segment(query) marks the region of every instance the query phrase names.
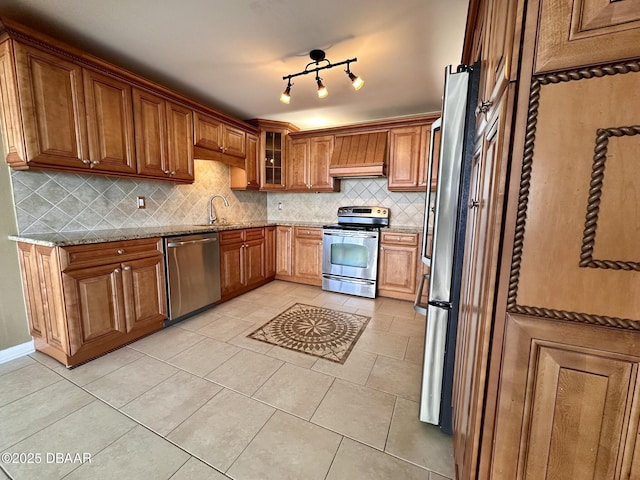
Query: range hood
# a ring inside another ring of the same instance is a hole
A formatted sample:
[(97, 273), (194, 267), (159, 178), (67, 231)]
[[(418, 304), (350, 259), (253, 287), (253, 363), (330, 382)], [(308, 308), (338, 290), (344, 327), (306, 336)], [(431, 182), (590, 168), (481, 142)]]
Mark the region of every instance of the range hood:
[(386, 170), (388, 154), (387, 147), (387, 130), (382, 132), (336, 136), (328, 174), (333, 177), (371, 177), (386, 176)]

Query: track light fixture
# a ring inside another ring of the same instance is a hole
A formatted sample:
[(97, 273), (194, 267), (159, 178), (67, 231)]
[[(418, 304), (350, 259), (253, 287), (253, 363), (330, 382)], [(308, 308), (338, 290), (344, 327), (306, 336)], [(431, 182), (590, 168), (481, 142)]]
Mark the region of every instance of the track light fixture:
[(319, 71), (346, 64), (347, 66), (345, 71), (352, 83), (353, 89), (358, 90), (364, 85), (364, 81), (359, 77), (352, 73), (350, 69), (350, 64), (356, 62), (357, 58), (350, 59), (332, 64), (329, 60), (325, 58), (325, 52), (322, 50), (312, 50), (309, 54), (313, 61), (307, 64), (304, 70), (300, 72), (283, 76), (283, 80), (288, 80), (287, 86), (280, 98), (280, 101), (286, 104), (290, 103), (290, 95), (292, 83), (291, 78), (312, 73), (316, 74), (315, 78), (317, 85), (317, 93), (319, 98), (324, 98), (329, 94), (319, 75)]

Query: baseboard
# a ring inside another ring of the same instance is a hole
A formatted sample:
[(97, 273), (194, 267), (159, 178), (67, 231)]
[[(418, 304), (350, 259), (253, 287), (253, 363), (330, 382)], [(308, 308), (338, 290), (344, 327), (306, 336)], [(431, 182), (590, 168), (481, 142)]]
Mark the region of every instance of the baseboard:
[(35, 351), (33, 339), (31, 341), (8, 348), (0, 351), (0, 364), (7, 362), (34, 352)]

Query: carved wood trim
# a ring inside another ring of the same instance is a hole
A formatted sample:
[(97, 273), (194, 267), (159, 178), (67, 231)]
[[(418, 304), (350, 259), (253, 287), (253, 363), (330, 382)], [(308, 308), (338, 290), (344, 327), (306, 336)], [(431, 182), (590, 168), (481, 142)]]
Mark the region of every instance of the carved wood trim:
[[(515, 231), (507, 303), (507, 312), (517, 313), (553, 319), (562, 320), (634, 330), (640, 330), (640, 320), (623, 319), (585, 313), (571, 312), (532, 306), (522, 306), (517, 304), (518, 285), (521, 265), (529, 195), (533, 162), (537, 121), (541, 90), (544, 85), (636, 72), (640, 72), (640, 59), (626, 62), (540, 75), (532, 77), (530, 90), (522, 169), (515, 226)], [(599, 169), (599, 149), (597, 141), (594, 163), (595, 168)], [(589, 201), (592, 202), (592, 192), (594, 184), (594, 178), (592, 174), (592, 188), (589, 193)], [(588, 209), (587, 222), (593, 218), (592, 212)], [(620, 269), (633, 270), (640, 270), (640, 268), (624, 268), (620, 265)], [(591, 229), (585, 223), (585, 232), (590, 233)], [(608, 265), (600, 268), (617, 268), (614, 266)], [(596, 177), (595, 183), (599, 182)]]
[(593, 258), (593, 253), (603, 184), (609, 138), (614, 137), (640, 135), (640, 126), (631, 126), (603, 129), (598, 129), (596, 133), (596, 143), (594, 151), (594, 160), (592, 170), (584, 232), (579, 267), (602, 268), (620, 270), (633, 270), (640, 271), (640, 263), (636, 262), (608, 260), (598, 260)]
[(578, 323), (610, 327), (629, 330), (640, 331), (640, 320), (626, 319), (598, 315), (594, 315), (586, 313), (574, 312), (552, 309), (540, 307), (517, 305), (509, 309), (509, 313), (516, 313), (520, 314), (547, 318), (549, 319), (570, 321)]

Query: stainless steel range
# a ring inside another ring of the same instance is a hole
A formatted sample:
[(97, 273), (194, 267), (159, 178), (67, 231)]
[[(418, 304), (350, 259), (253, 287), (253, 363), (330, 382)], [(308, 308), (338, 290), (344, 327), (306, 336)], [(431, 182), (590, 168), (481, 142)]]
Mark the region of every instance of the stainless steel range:
[(323, 255), (322, 286), (323, 290), (344, 293), (371, 298), (376, 296), (378, 253), (379, 247), (379, 233), (380, 227), (386, 227), (389, 223), (389, 210), (384, 207), (361, 207), (352, 206), (338, 208), (338, 224), (323, 226)]

